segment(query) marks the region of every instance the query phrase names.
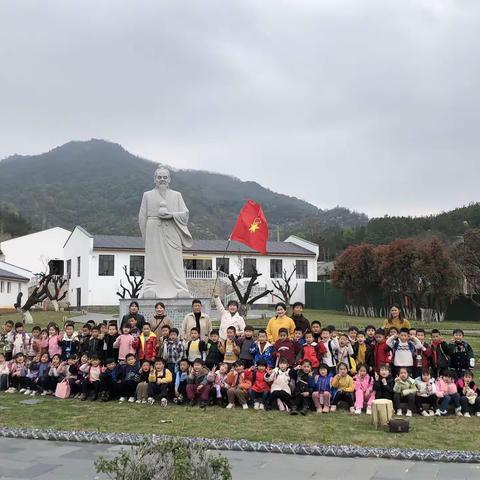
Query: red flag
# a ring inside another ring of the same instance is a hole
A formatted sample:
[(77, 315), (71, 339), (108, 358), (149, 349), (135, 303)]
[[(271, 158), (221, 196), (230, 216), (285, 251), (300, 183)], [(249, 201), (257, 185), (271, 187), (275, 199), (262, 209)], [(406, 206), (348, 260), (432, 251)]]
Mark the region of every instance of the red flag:
[(268, 252), (266, 247), (268, 238), (268, 225), (261, 206), (252, 200), (248, 200), (241, 210), (234, 228), (229, 239), (238, 241), (265, 255)]

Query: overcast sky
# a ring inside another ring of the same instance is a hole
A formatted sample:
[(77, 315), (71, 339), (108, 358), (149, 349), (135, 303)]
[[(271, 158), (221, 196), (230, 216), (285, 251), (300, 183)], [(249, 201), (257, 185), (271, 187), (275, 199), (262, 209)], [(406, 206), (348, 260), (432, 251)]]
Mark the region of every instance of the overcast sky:
[(439, 212), (480, 199), (479, 183), (480, 163), (480, 2), (476, 0), (399, 0), (183, 1), (59, 0), (53, 1), (1, 0), (0, 5), (0, 159), (13, 153), (37, 154), (73, 139), (103, 138), (120, 143), (133, 153), (180, 168), (208, 169), (256, 181), (276, 191), (301, 197), (325, 209), (339, 204), (375, 216), (387, 214), (419, 214)]

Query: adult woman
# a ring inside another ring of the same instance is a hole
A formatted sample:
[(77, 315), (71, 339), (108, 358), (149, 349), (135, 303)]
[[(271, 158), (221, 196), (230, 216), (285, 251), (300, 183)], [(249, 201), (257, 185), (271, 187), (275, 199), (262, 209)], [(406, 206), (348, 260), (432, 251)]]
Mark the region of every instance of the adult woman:
[(237, 301), (233, 300), (229, 300), (226, 310), (218, 295), (214, 295), (214, 300), (216, 308), (220, 315), (220, 322), (219, 335), (221, 340), (225, 341), (227, 337), (227, 328), (233, 326), (236, 330), (236, 334), (239, 336), (243, 335), (244, 330), (246, 325), (244, 319), (240, 315), (238, 311), (239, 305)]
[(155, 316), (151, 319), (150, 323), (152, 332), (158, 336), (163, 326), (167, 326), (172, 327), (172, 321), (170, 317), (166, 313), (166, 308), (164, 302), (157, 302), (155, 305)]
[(144, 316), (138, 313), (139, 309), (139, 305), (137, 301), (132, 301), (129, 306), (129, 313), (127, 314), (122, 317), (121, 326), (121, 330), (124, 326), (129, 324), (129, 319), (133, 317), (137, 320), (137, 327), (140, 331), (142, 329), (143, 325), (146, 321)]
[(291, 336), (292, 338), (295, 330), (295, 323), (291, 318), (286, 315), (286, 305), (280, 302), (276, 304), (275, 308), (276, 312), (276, 316), (272, 317), (269, 321), (266, 329), (269, 343), (275, 343), (279, 336), (278, 332), (280, 328), (285, 328), (288, 330), (290, 338)]
[(388, 328), (395, 327), (399, 332), (400, 328), (405, 328), (410, 329), (411, 327), (410, 321), (404, 318), (402, 312), (399, 306), (395, 304), (391, 307), (390, 311), (390, 315), (388, 319), (384, 321), (383, 328), (388, 332)]

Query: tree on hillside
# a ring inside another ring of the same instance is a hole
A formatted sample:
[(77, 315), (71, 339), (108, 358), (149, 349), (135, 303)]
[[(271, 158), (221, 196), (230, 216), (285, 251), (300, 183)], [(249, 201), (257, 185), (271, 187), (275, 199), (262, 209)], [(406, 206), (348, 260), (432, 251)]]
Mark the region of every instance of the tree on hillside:
[(454, 247), (453, 254), (458, 267), (463, 275), (466, 282), (466, 287), (461, 295), (478, 308), (480, 308), (480, 229), (471, 229), (466, 232), (463, 237), (463, 241)]

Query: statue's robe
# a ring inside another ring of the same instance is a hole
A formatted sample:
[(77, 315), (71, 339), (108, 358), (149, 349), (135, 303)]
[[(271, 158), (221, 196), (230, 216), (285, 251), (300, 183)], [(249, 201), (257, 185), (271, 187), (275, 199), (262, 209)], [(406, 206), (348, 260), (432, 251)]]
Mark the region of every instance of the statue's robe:
[[(154, 189), (144, 193), (139, 213), (139, 225), (145, 244), (145, 268), (144, 283), (142, 293), (142, 298), (156, 298), (161, 299), (190, 297), (186, 282), (183, 263), (182, 248), (192, 246), (192, 238), (187, 226), (189, 213), (180, 192), (167, 189), (163, 192)], [(166, 220), (159, 218), (159, 209), (163, 201), (166, 205), (167, 211), (174, 217)]]

